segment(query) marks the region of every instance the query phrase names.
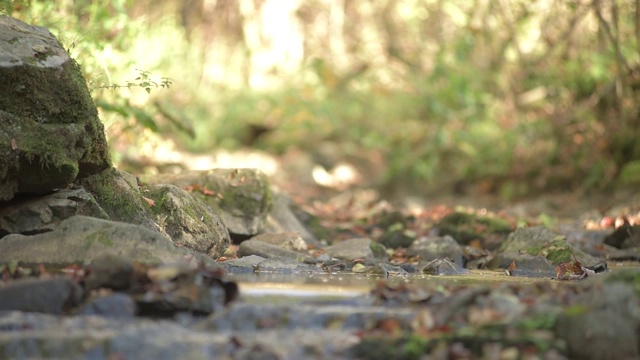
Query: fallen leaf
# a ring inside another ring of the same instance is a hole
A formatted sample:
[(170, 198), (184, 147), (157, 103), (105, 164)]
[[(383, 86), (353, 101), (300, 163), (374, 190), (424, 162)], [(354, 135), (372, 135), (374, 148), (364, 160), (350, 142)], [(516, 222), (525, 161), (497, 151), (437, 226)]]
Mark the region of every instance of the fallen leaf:
[(508, 269), (510, 272), (518, 268), (517, 267), (517, 266), (515, 262), (515, 258), (509, 266)]
[(153, 201), (152, 199), (145, 197), (143, 197), (146, 202), (147, 202), (150, 207), (154, 207), (155, 205), (154, 199)]
[(591, 276), (595, 275), (595, 271), (584, 267), (579, 261), (575, 260), (572, 262), (568, 262), (562, 263), (555, 267), (556, 273), (556, 278), (559, 280), (579, 280)]
[(12, 138), (11, 141), (11, 148), (14, 152), (18, 148), (16, 140)]
[(217, 193), (216, 192), (212, 190), (207, 189), (206, 186), (205, 186), (202, 191), (202, 192), (204, 195), (213, 196)]

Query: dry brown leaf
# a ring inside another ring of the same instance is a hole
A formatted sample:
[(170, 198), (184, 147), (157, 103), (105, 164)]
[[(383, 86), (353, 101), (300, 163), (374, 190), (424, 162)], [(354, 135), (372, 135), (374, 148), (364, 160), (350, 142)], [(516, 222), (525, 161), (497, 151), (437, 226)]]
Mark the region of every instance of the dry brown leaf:
[(154, 207), (155, 205), (155, 201), (149, 198), (145, 197), (143, 197), (146, 202), (147, 202), (150, 207)]

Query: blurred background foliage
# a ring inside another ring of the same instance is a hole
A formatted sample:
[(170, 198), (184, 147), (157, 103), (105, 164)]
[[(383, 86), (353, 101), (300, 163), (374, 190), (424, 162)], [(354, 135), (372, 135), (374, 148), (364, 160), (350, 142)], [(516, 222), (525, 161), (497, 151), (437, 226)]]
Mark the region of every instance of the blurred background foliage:
[(640, 0), (186, 0), (99, 0), (17, 1), (3, 0), (4, 11), (26, 22), (50, 28), (82, 66), (106, 127), (116, 163), (136, 158), (150, 147), (171, 143), (176, 149), (203, 154), (219, 149), (257, 148), (283, 157), (296, 152), (307, 153), (328, 169), (345, 158), (360, 169), (366, 182), (391, 194), (400, 191), (441, 191), (494, 193), (509, 198), (555, 190), (601, 191), (640, 183)]

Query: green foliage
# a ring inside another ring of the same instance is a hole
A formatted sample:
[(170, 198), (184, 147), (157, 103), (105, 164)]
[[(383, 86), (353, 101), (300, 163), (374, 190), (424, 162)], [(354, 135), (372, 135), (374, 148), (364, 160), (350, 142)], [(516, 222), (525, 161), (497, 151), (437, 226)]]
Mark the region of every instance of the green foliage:
[(143, 88), (150, 95), (152, 88), (164, 88), (169, 89), (172, 83), (172, 80), (166, 77), (162, 77), (159, 83), (155, 81), (151, 78), (151, 72), (139, 69), (135, 69), (140, 74), (136, 77), (134, 82), (130, 81), (127, 81), (126, 85), (110, 84), (112, 85), (103, 85), (95, 87), (91, 90), (98, 89), (111, 89), (115, 90), (121, 88), (125, 88), (130, 89), (133, 87), (138, 87)]
[[(256, 125), (274, 129), (255, 144), (263, 149), (281, 154), (295, 147), (314, 153), (322, 142), (338, 143), (344, 155), (385, 154), (381, 165), (365, 176), (387, 183), (441, 186), (482, 183), (483, 189), (511, 199), (539, 189), (606, 189), (615, 184), (635, 184), (640, 151), (638, 114), (640, 110), (640, 64), (634, 3), (628, 1), (552, 3), (541, 6), (542, 1), (486, 1), (475, 4), (464, 0), (438, 0), (426, 2), (410, 0), (353, 0), (348, 8), (332, 8), (330, 3), (310, 2), (300, 5), (289, 20), (296, 25), (275, 35), (285, 37), (297, 31), (304, 53), (295, 65), (284, 61), (263, 67), (267, 53), (276, 56), (295, 47), (278, 49), (268, 44), (277, 30), (262, 23), (268, 5), (249, 13), (235, 2), (202, 8), (175, 1), (86, 0), (32, 1), (13, 14), (28, 22), (51, 28), (82, 66), (113, 139), (134, 138), (139, 127), (172, 139), (185, 149), (204, 152), (216, 148), (237, 148), (246, 144), (247, 127)], [(168, 131), (167, 115), (153, 106), (160, 100), (183, 110), (189, 131)], [(321, 19), (338, 12), (352, 20), (328, 29)], [(158, 77), (136, 67), (169, 74), (180, 82)], [(8, 12), (14, 1), (0, 0), (0, 11)], [(170, 93), (151, 90), (171, 87)], [(255, 85), (253, 79), (262, 79), (264, 85)]]

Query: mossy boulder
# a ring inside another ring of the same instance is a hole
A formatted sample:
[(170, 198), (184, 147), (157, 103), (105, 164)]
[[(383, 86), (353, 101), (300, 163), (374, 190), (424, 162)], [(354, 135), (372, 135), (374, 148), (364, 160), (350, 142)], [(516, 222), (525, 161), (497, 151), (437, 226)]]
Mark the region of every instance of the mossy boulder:
[(94, 195), (98, 203), (108, 215), (108, 219), (141, 225), (169, 237), (176, 245), (207, 254), (213, 257), (220, 257), (227, 248), (230, 242), (229, 234), (219, 215), (209, 206), (191, 193), (171, 185), (150, 185), (141, 189), (135, 177), (123, 171), (113, 168), (77, 181)]
[(168, 174), (152, 176), (143, 179), (145, 183), (154, 184), (171, 184), (191, 192), (196, 197), (202, 200), (220, 214), (232, 237), (246, 238), (263, 232), (266, 224), (268, 214), (272, 206), (272, 196), (268, 179), (264, 173), (255, 169), (213, 169), (205, 171), (191, 171), (178, 174)]
[(76, 179), (100, 172), (110, 166), (110, 157), (103, 127), (78, 64), (70, 57), (57, 40), (47, 29), (30, 25), (6, 16), (0, 16), (0, 82), (2, 89), (0, 100), (0, 200), (10, 200), (18, 193), (44, 193), (63, 188)]
[(150, 185), (144, 194), (155, 202), (150, 211), (155, 215), (156, 221), (172, 239), (174, 244), (201, 252), (215, 258), (220, 257), (226, 250), (230, 243), (230, 237), (227, 229), (218, 215), (201, 200), (184, 190), (172, 185)]
[(603, 263), (605, 260), (590, 255), (575, 247), (568, 243), (565, 236), (556, 234), (544, 226), (520, 228), (511, 233), (498, 250), (498, 254), (496, 260), (493, 264), (503, 268), (508, 267), (514, 259), (518, 266), (518, 258), (525, 255), (543, 257), (552, 265), (556, 265), (577, 260), (587, 267), (593, 267)]
[(160, 231), (160, 227), (156, 223), (152, 213), (150, 204), (145, 200), (136, 181), (135, 177), (123, 171), (113, 168), (77, 181), (77, 184), (83, 187), (93, 195), (98, 203), (107, 214), (110, 220), (119, 221), (135, 224), (143, 225), (153, 230)]

